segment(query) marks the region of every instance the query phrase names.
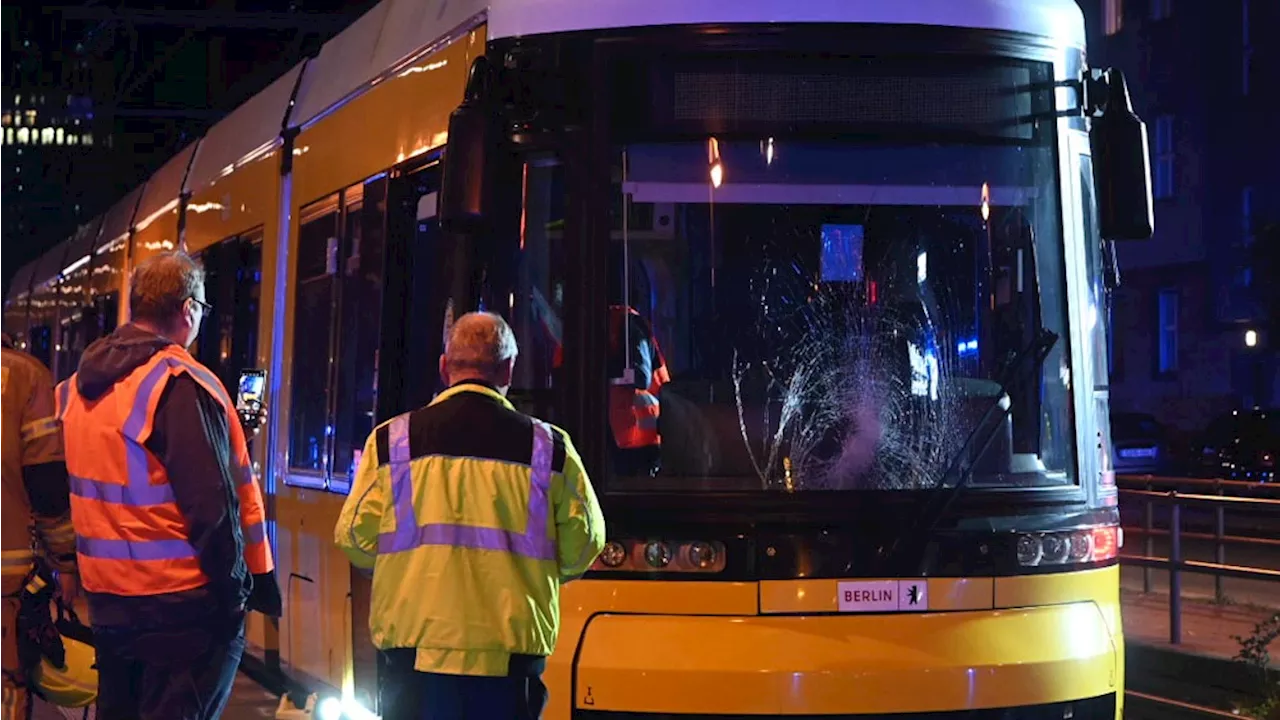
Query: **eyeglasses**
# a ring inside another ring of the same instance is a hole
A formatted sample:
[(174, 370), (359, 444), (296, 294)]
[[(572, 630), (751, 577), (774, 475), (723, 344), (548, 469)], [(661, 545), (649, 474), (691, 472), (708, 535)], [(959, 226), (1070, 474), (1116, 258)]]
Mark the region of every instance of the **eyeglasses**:
[(212, 305), (204, 301), (199, 299), (193, 296), (189, 298), (201, 307), (205, 315), (208, 315), (212, 313)]

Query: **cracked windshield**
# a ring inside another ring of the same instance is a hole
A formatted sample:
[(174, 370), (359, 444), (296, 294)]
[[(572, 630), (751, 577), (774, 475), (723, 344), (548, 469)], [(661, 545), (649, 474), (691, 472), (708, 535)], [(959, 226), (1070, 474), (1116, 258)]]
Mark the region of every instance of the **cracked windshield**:
[(936, 486), (965, 447), (979, 448), (969, 481), (973, 485), (1036, 486), (1068, 484), (1074, 475), (1062, 239), (1052, 123), (1047, 123), (1023, 140), (965, 144), (707, 140), (629, 145), (620, 149), (614, 170), (617, 208), (610, 250), (610, 418), (615, 476), (611, 489), (912, 490)]

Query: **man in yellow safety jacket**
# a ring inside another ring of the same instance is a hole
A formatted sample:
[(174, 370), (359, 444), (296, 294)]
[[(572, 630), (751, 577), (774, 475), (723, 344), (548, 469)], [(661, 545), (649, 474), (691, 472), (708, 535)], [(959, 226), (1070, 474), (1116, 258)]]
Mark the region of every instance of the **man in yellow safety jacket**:
[(385, 655), (381, 710), (384, 720), (467, 717), (539, 718), (547, 698), (540, 677), (558, 636), (560, 586), (585, 572), (604, 546), (604, 521), (591, 484), (567, 432), (516, 411), (506, 398), (517, 353), (515, 337), (501, 316), (469, 312), (452, 326), (439, 369), (447, 388), (427, 406), (399, 416), (375, 428), (365, 445), (355, 479), (335, 530), (335, 541), (357, 568), (374, 571), (369, 623), (373, 642)]
[(15, 349), (7, 334), (3, 338), (2, 398), (3, 434), (2, 474), (0, 481), (2, 496), (0, 530), (3, 542), (3, 705), (2, 720), (16, 720), (28, 717), (30, 710), (30, 694), (19, 654), (17, 620), (23, 583), (34, 566), (35, 552), (41, 552), (48, 566), (58, 572), (63, 600), (69, 603), (76, 596), (75, 539), (71, 524), (67, 471), (64, 463), (62, 436), (56, 420), (53, 381), (50, 371), (33, 356)]
[(130, 295), (132, 321), (86, 348), (77, 373), (57, 388), (66, 445), (81, 583), (89, 601), (97, 653), (100, 717), (152, 720), (214, 720), (227, 702), (243, 650), (245, 613), (253, 609), (278, 617), (281, 603), (265, 526), (264, 505), (248, 454), (244, 430), (233, 402), (219, 379), (187, 352), (207, 312), (202, 268), (180, 251), (151, 257), (135, 268)]

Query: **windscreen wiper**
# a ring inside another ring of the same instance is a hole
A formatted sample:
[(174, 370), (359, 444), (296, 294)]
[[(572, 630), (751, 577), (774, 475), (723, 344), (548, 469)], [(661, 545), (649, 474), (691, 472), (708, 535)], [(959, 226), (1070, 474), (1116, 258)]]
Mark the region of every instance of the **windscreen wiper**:
[[(966, 487), (974, 472), (977, 463), (985, 454), (1012, 410), (1012, 404), (1007, 388), (1022, 377), (1026, 368), (1039, 369), (1060, 337), (1048, 329), (1042, 328), (1030, 345), (1013, 355), (1002, 374), (1000, 392), (952, 458), (937, 484), (933, 487), (920, 512), (908, 530), (899, 534), (883, 557), (882, 565), (887, 567), (899, 554), (904, 544), (913, 544), (920, 550), (927, 545), (929, 537), (953, 502)], [(922, 549), (919, 571), (923, 572), (924, 559)], [(953, 475), (957, 478), (954, 483), (947, 482)], [(1035, 360), (1028, 366), (1027, 359)]]

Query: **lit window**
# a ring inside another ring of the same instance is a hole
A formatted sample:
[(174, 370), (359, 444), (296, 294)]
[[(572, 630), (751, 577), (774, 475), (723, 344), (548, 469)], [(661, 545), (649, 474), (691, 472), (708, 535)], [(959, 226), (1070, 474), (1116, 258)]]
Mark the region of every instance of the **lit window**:
[(81, 144), (88, 146), (93, 145), (93, 137), (91, 133), (86, 133), (82, 135)]
[(37, 118), (37, 114), (36, 110), (32, 109), (27, 109), (25, 113), (26, 124), (30, 126), (34, 126), (36, 122)]
[(79, 141), (79, 135), (73, 133), (66, 136), (66, 145), (77, 145)]
[(1160, 291), (1158, 298), (1158, 329), (1159, 333), (1157, 367), (1159, 373), (1163, 374), (1176, 372), (1178, 368), (1178, 326), (1179, 296), (1176, 290), (1169, 289)]
[(1154, 144), (1154, 183), (1153, 193), (1156, 198), (1166, 199), (1173, 197), (1175, 188), (1174, 171), (1173, 117), (1169, 115), (1161, 115), (1156, 118)]
[(23, 127), (17, 129), (17, 140), (18, 144), (27, 144), (29, 141), (29, 132), (30, 132), (28, 128)]
[(4, 127), (9, 127), (12, 123), (12, 118), (11, 113), (5, 111), (0, 119), (0, 124)]
[(1123, 21), (1123, 0), (1103, 0), (1104, 8), (1104, 33), (1107, 35), (1113, 35), (1117, 33), (1122, 29)]
[(15, 132), (13, 128), (5, 128), (5, 144), (14, 144), (15, 137), (14, 136), (14, 132)]
[(40, 130), (40, 144), (47, 145), (53, 144), (55, 132), (53, 128), (46, 127)]
[(1171, 10), (1172, 0), (1149, 0), (1149, 6), (1150, 16), (1152, 20), (1160, 20), (1167, 19), (1171, 14)]
[(55, 144), (60, 145), (64, 145), (64, 132), (63, 128), (59, 127), (54, 130), (54, 140)]

